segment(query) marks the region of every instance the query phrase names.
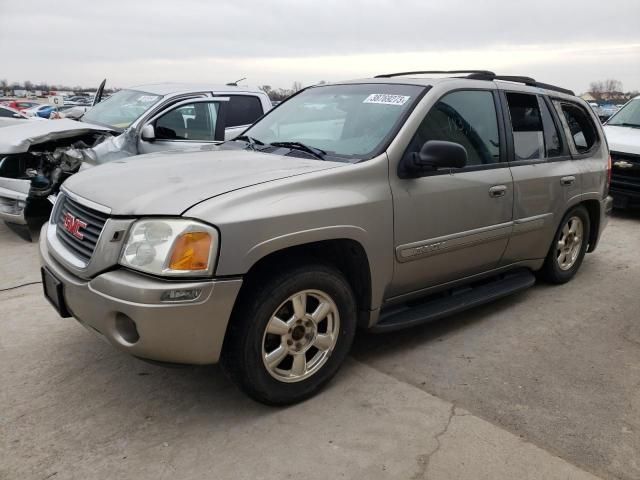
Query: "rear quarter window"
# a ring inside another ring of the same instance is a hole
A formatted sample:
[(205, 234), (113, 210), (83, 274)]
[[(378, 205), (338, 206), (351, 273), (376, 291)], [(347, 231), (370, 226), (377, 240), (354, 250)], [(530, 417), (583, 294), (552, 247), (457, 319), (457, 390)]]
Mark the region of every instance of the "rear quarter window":
[(597, 130), (590, 115), (582, 106), (572, 102), (554, 100), (554, 105), (560, 117), (568, 139), (570, 149), (573, 154), (581, 154), (588, 153), (599, 140)]

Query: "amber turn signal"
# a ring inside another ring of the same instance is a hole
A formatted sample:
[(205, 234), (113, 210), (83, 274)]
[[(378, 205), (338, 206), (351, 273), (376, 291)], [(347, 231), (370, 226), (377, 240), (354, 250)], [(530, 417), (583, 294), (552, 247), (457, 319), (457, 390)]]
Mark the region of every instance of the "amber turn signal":
[(188, 232), (179, 236), (175, 242), (172, 252), (169, 264), (169, 269), (174, 270), (181, 270), (192, 271), (207, 270), (209, 265), (209, 259), (212, 239), (209, 233), (203, 232)]

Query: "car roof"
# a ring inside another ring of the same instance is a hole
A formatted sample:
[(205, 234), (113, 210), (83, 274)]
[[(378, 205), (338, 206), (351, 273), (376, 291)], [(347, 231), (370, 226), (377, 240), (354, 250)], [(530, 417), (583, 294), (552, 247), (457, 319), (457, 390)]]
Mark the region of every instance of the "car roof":
[(258, 88), (245, 86), (235, 86), (215, 84), (181, 83), (164, 82), (166, 83), (143, 84), (129, 87), (126, 89), (143, 91), (148, 93), (165, 96), (166, 95), (184, 93), (205, 91), (226, 92), (230, 93), (235, 92), (262, 92)]

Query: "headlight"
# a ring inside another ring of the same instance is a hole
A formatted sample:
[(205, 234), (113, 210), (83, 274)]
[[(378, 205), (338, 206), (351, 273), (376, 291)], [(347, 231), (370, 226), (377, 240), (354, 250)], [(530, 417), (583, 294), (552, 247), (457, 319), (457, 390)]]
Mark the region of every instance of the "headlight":
[(157, 275), (176, 276), (212, 275), (218, 247), (218, 235), (216, 229), (208, 225), (186, 219), (145, 219), (135, 222), (131, 228), (121, 254), (120, 261), (121, 265), (140, 271)]

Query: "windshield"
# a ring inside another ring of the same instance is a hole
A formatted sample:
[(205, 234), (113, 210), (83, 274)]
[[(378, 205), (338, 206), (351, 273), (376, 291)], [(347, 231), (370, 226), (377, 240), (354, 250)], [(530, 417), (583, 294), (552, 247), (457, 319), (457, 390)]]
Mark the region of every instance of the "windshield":
[(356, 84), (315, 87), (306, 90), (280, 105), (246, 131), (244, 135), (259, 143), (268, 144), (283, 142), (294, 142), (323, 151), (329, 156), (346, 157), (356, 159), (370, 158), (386, 147), (401, 124), (404, 114), (409, 111), (424, 88), (420, 86), (385, 84)]
[(617, 126), (635, 126), (640, 127), (640, 99), (634, 99), (627, 104), (612, 117), (607, 123), (607, 125)]
[(139, 91), (131, 90), (121, 90), (90, 109), (83, 116), (81, 121), (112, 127), (118, 129), (124, 129), (128, 127), (145, 112), (160, 100), (161, 96)]

